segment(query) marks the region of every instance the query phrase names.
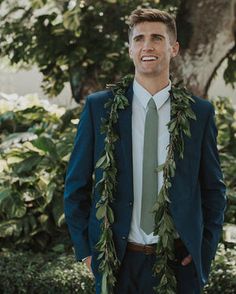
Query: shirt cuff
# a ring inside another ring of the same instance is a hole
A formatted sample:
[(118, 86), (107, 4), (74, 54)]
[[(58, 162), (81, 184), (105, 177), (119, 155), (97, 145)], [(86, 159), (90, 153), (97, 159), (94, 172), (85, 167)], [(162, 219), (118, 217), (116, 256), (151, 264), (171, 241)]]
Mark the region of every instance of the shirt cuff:
[(82, 262), (86, 260), (89, 256), (88, 256), (84, 258), (83, 257)]

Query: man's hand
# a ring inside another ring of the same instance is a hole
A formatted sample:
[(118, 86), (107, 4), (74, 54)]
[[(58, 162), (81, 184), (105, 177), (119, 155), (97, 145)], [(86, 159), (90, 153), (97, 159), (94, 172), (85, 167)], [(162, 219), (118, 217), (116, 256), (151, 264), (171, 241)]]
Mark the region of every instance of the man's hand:
[(192, 260), (192, 256), (190, 255), (186, 256), (181, 262), (181, 265), (185, 266), (189, 264)]
[(91, 265), (92, 256), (88, 256), (83, 262), (84, 262), (90, 271), (91, 272), (92, 272)]

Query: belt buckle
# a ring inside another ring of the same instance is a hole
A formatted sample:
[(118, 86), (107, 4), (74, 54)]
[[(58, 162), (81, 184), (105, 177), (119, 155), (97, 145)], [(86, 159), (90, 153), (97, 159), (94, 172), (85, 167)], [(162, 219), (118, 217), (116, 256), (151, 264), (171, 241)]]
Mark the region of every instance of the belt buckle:
[(144, 245), (143, 250), (144, 248), (144, 254), (146, 255), (150, 255), (151, 254), (150, 249), (152, 248), (148, 247), (150, 246)]

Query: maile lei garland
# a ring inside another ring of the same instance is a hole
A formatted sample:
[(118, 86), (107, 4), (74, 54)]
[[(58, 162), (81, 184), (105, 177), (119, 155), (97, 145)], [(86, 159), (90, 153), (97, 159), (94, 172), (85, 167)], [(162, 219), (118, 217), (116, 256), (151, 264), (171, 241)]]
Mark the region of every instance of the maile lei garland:
[[(192, 110), (190, 105), (193, 100), (190, 93), (184, 88), (173, 86), (170, 93), (171, 101), (171, 119), (168, 124), (168, 128), (170, 135), (170, 140), (166, 160), (164, 164), (157, 167), (158, 172), (163, 171), (163, 184), (157, 198), (153, 210), (155, 221), (154, 235), (159, 235), (159, 241), (156, 248), (158, 259), (153, 269), (154, 274), (159, 276), (160, 284), (153, 290), (160, 294), (176, 294), (176, 279), (169, 262), (174, 259), (174, 240), (176, 232), (170, 212), (169, 207), (170, 201), (168, 191), (171, 186), (171, 179), (175, 174), (176, 166), (174, 153), (179, 154), (180, 158), (183, 158), (184, 148), (184, 135), (191, 137), (189, 120), (192, 119), (196, 120), (196, 116)], [(99, 252), (98, 258), (100, 261), (99, 269), (102, 274), (102, 283), (101, 290), (102, 294), (112, 294), (116, 279), (115, 277), (119, 268), (120, 263), (117, 257), (113, 239), (113, 235), (111, 226), (114, 221), (114, 214), (110, 205), (113, 202), (116, 188), (116, 182), (117, 169), (114, 154), (115, 142), (119, 139), (113, 127), (118, 122), (118, 112), (123, 110), (129, 105), (127, 97), (125, 95), (127, 88), (133, 79), (133, 75), (128, 75), (116, 84), (108, 85), (115, 97), (105, 104), (105, 108), (109, 108), (108, 119), (102, 119), (101, 133), (105, 135), (105, 143), (104, 152), (96, 164), (96, 168), (101, 168), (103, 171), (103, 176), (96, 186), (99, 189), (101, 197), (97, 204), (97, 211), (96, 215), (97, 219), (102, 220), (101, 225), (101, 235), (96, 247)]]

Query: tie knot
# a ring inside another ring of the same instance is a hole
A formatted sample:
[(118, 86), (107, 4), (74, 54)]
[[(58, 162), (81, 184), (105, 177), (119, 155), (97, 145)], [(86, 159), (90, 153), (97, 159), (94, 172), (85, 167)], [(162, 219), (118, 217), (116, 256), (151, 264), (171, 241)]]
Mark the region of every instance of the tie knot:
[(154, 99), (152, 98), (151, 97), (148, 103), (148, 108), (156, 109), (156, 105)]

